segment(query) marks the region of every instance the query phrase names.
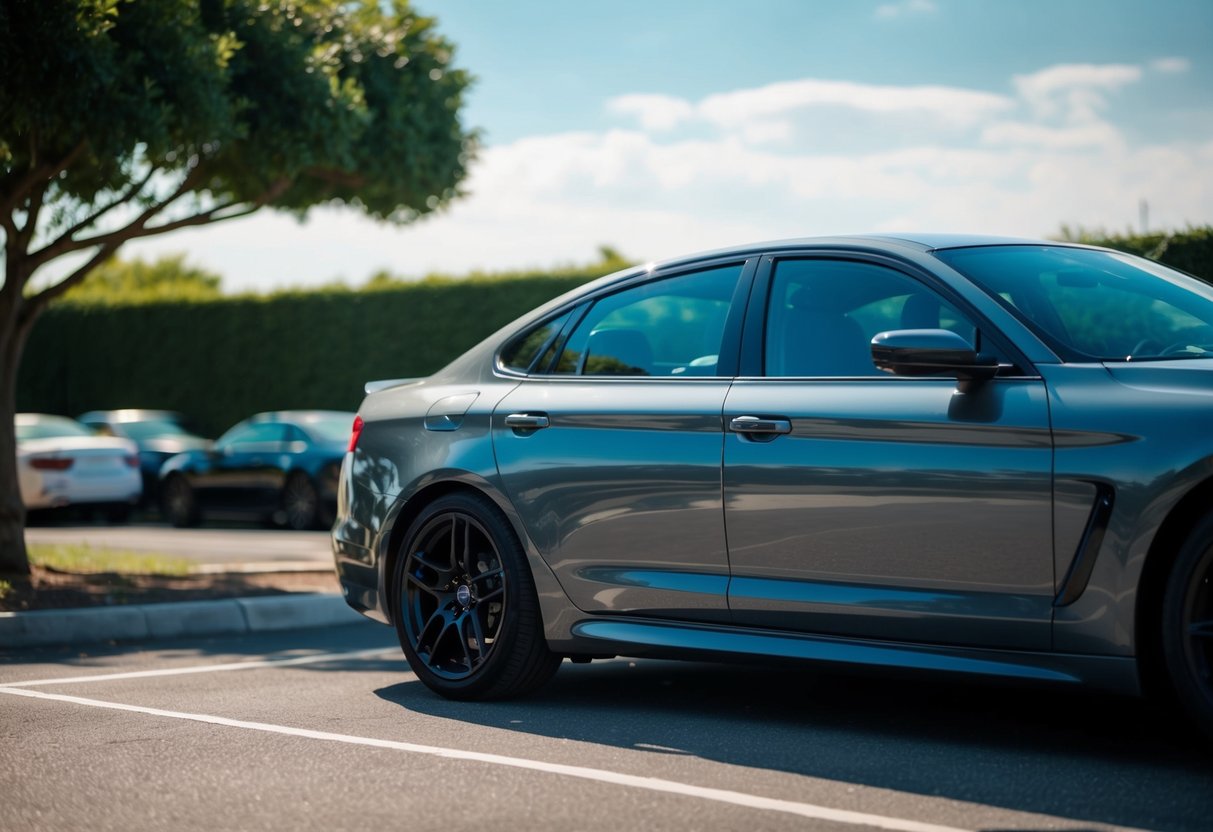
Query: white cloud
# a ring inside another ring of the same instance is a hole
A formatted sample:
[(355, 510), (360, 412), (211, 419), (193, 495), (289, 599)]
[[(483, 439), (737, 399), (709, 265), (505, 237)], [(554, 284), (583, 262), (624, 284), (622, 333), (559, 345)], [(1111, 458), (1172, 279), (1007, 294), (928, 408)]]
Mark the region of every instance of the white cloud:
[(882, 4), (875, 9), (873, 16), (879, 20), (891, 20), (906, 16), (935, 13), (938, 9), (936, 3), (931, 0), (900, 0), (900, 2)]
[(1182, 57), (1162, 57), (1154, 60), (1150, 62), (1149, 67), (1152, 71), (1165, 74), (1175, 74), (1186, 73), (1190, 68), (1190, 61)]
[(954, 87), (925, 85), (915, 86), (876, 85), (844, 81), (803, 79), (707, 96), (696, 104), (676, 97), (656, 95), (625, 95), (607, 101), (607, 111), (637, 117), (642, 127), (652, 130), (666, 130), (694, 119), (705, 121), (721, 129), (753, 130), (755, 119), (766, 122), (756, 135), (786, 137), (788, 127), (772, 127), (782, 117), (814, 108), (831, 107), (884, 115), (899, 113), (923, 116), (951, 125), (972, 125), (992, 114), (1014, 108), (1014, 100), (1004, 95)]
[(737, 126), (755, 118), (776, 116), (814, 107), (833, 106), (873, 113), (887, 114), (900, 112), (917, 113), (950, 123), (966, 124), (975, 122), (990, 113), (1013, 107), (1013, 100), (997, 94), (952, 87), (872, 85), (852, 82), (804, 79), (772, 84), (758, 88), (708, 96), (699, 103), (697, 110), (703, 117), (722, 127)]
[(1072, 126), (1058, 127), (1019, 122), (998, 122), (983, 128), (981, 139), (984, 144), (996, 146), (1012, 146), (1056, 150), (1069, 150), (1100, 147), (1113, 148), (1123, 144), (1123, 138), (1118, 130), (1105, 122), (1094, 122)]
[(1037, 117), (1044, 118), (1063, 116), (1072, 122), (1096, 119), (1098, 112), (1106, 106), (1106, 93), (1115, 91), (1126, 85), (1139, 81), (1142, 76), (1142, 69), (1136, 65), (1114, 64), (1097, 65), (1091, 64), (1063, 64), (1050, 67), (1031, 74), (1014, 76), (1013, 82), (1018, 93), (1032, 108)]
[[(592, 258), (599, 244), (613, 244), (632, 257), (648, 259), (761, 239), (847, 232), (929, 230), (1040, 236), (1056, 232), (1062, 223), (1122, 229), (1136, 220), (1138, 200), (1148, 199), (1156, 225), (1176, 227), (1213, 220), (1213, 141), (1133, 143), (1117, 126), (1114, 92), (1144, 79), (1141, 66), (1055, 65), (1009, 81), (1018, 97), (949, 87), (887, 86), (805, 79), (709, 96), (699, 101), (652, 94), (623, 96), (607, 102), (609, 111), (637, 118), (640, 127), (531, 136), (484, 149), (467, 183), (468, 196), (440, 215), (406, 228), (376, 226), (349, 212), (321, 208), (304, 226), (275, 214), (132, 246), (129, 256), (192, 248), (191, 260), (228, 275), (228, 289), (321, 281), (341, 275), (356, 283), (380, 267), (404, 275), (549, 265)], [(826, 149), (807, 135), (820, 128), (800, 112), (828, 106), (830, 131), (849, 119), (861, 125), (896, 123), (899, 129), (878, 130), (881, 141), (860, 147), (837, 141)], [(256, 273), (249, 264), (274, 262), (273, 274)]]
[(694, 109), (690, 103), (680, 98), (658, 94), (628, 94), (609, 100), (606, 108), (612, 112), (624, 115), (633, 115), (638, 119), (642, 127), (649, 130), (662, 131), (671, 129), (692, 116)]

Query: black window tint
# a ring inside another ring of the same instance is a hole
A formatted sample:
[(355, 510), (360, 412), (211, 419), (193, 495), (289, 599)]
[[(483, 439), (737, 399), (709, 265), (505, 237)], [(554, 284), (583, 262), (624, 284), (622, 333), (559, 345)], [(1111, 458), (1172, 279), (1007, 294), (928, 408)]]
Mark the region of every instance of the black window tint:
[(1130, 360), (1206, 358), (1213, 354), (1213, 289), (1200, 281), (1148, 261), (1116, 253), (1063, 247), (1025, 246), (992, 246), (939, 251), (934, 255), (979, 285), (1019, 316), (1066, 360)]
[(220, 450), (230, 448), (237, 450), (243, 445), (283, 441), (285, 437), (285, 426), (279, 423), (259, 422), (234, 428), (216, 442), (216, 448)]
[(654, 281), (622, 291), (599, 300), (570, 336), (554, 371), (564, 374), (648, 376), (715, 376), (723, 334), (733, 293), (742, 270), (739, 264)]
[(298, 442), (309, 443), (309, 436), (303, 430), (296, 426), (292, 425), (285, 425), (285, 441), (294, 443)]
[(976, 343), (976, 329), (959, 312), (923, 284), (894, 270), (866, 263), (828, 260), (790, 260), (777, 263), (772, 283), (765, 341), (765, 364), (767, 376), (822, 376), (827, 377), (884, 376), (871, 361), (870, 346), (872, 338), (883, 331), (908, 329), (948, 329), (964, 337), (971, 345)]
[(544, 360), (539, 362), (538, 367), (542, 367), (549, 363), (556, 339), (568, 318), (568, 313), (557, 318), (544, 322), (511, 339), (502, 350), (500, 356), (501, 366), (522, 373), (530, 372), (542, 350), (545, 354)]

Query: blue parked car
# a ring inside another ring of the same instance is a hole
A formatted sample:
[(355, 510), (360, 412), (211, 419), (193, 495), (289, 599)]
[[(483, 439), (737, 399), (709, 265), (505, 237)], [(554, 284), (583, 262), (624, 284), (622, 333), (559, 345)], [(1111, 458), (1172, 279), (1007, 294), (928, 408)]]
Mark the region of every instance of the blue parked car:
[(128, 409), (89, 411), (77, 419), (100, 435), (121, 437), (133, 441), (137, 446), (143, 486), (142, 502), (154, 506), (157, 502), (160, 467), (172, 456), (190, 450), (200, 450), (209, 447), (210, 441), (191, 432), (183, 425), (184, 417), (172, 410)]
[(302, 410), (260, 413), (237, 424), (216, 440), (212, 448), (188, 451), (168, 459), (159, 472), (162, 511), (173, 526), (194, 526), (204, 518), (263, 518), (296, 530), (317, 528), (331, 524), (335, 513), (337, 478), (355, 413), (335, 411)]

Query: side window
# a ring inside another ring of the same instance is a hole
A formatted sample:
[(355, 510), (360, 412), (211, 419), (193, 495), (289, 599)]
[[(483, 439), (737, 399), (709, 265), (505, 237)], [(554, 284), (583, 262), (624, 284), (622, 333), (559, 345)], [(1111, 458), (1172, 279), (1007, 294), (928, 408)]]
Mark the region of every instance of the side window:
[(536, 360), (540, 358), (541, 350), (545, 355), (538, 367), (550, 362), (550, 354), (555, 345), (555, 341), (568, 319), (569, 312), (554, 319), (546, 321), (525, 331), (511, 339), (501, 351), (499, 358), (502, 367), (521, 373), (526, 373), (536, 366)]
[(725, 326), (734, 290), (742, 271), (742, 265), (738, 264), (654, 281), (627, 289), (601, 299), (589, 311), (568, 339), (554, 372), (561, 374), (643, 376), (715, 376)]
[(284, 437), (284, 441), (290, 443), (301, 443), (305, 446), (312, 443), (310, 438), (306, 432), (300, 428), (294, 425), (283, 425)]
[(764, 351), (766, 375), (832, 377), (885, 376), (871, 361), (870, 344), (873, 337), (883, 331), (903, 329), (949, 329), (975, 345), (977, 332), (972, 324), (928, 287), (909, 277), (891, 269), (860, 262), (809, 259), (777, 262), (771, 288)]
[(231, 431), (216, 442), (216, 449), (222, 451), (226, 450), (241, 451), (248, 445), (272, 442), (282, 442), (285, 437), (285, 426), (277, 423), (260, 422), (242, 426)]

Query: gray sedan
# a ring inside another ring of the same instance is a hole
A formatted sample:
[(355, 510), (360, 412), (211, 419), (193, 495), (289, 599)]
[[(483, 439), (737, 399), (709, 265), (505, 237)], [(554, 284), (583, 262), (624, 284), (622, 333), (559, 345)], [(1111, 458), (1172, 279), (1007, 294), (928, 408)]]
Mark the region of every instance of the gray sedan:
[(333, 543), (338, 573), (351, 606), (396, 628), (409, 663), (423, 682), (444, 696), (474, 699), (520, 695), (544, 683), (564, 656), (579, 662), (612, 655), (789, 659), (1093, 687), (1132, 694), (1149, 688), (1178, 698), (1207, 730), (1213, 723), (1213, 288), (1194, 278), (1130, 255), (1064, 243), (925, 235), (794, 240), (714, 252), (619, 272), (551, 302), (497, 333), (429, 378), (369, 384), (342, 467)]

